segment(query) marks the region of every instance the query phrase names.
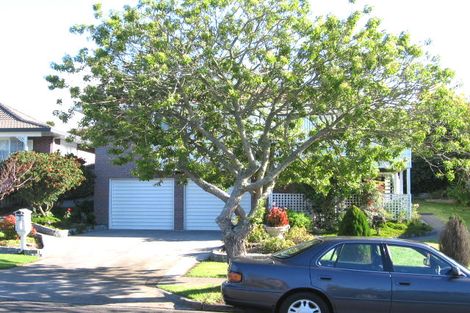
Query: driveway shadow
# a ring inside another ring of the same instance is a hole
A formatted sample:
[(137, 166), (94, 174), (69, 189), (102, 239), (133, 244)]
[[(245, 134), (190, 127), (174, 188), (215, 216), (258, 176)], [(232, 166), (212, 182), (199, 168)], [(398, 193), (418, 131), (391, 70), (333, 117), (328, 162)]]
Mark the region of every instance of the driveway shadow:
[(106, 304), (145, 303), (162, 303), (164, 307), (173, 307), (172, 303), (175, 303), (175, 308), (186, 308), (186, 306), (179, 304), (176, 297), (172, 298), (162, 293), (153, 285), (146, 285), (145, 278), (155, 274), (151, 271), (137, 270), (131, 271), (127, 268), (116, 267), (112, 268), (102, 267), (91, 269), (87, 268), (67, 269), (55, 266), (38, 264), (40, 265), (21, 267), (8, 270), (2, 270), (0, 277), (0, 301), (12, 300), (17, 301), (39, 301), (84, 305), (89, 304), (99, 305)]

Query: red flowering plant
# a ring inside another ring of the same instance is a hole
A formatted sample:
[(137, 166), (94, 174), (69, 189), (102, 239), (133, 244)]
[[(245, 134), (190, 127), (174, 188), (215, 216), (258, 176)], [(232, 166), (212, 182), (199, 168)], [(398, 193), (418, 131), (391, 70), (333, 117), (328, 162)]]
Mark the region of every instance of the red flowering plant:
[(64, 219), (66, 220), (70, 219), (70, 218), (72, 214), (72, 208), (67, 208), (64, 215)]
[(287, 213), (286, 209), (277, 207), (273, 207), (269, 212), (266, 217), (266, 225), (272, 227), (280, 227), (284, 226), (289, 225), (289, 222)]
[(16, 239), (17, 238), (17, 234), (15, 229), (16, 219), (14, 215), (7, 215), (1, 220), (0, 221), (0, 232), (1, 232), (5, 235), (5, 239), (8, 240)]

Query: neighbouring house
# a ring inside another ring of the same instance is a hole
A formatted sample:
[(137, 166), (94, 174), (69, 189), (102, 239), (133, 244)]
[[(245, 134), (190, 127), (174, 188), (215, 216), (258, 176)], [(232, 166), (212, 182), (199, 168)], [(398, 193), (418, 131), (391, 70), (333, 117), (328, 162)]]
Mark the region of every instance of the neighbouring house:
[[(390, 162), (379, 162), (380, 175), (377, 179), (383, 181), (385, 187), (380, 205), (394, 216), (401, 214), (410, 219), (412, 215), (412, 205), (411, 182), (412, 154), (411, 149), (405, 149), (397, 159), (397, 161), (404, 161), (405, 165), (405, 169), (399, 172), (393, 171)], [(276, 189), (268, 198), (268, 206), (274, 206), (286, 207), (295, 211), (312, 212), (312, 205), (308, 198), (303, 194), (299, 193), (294, 190), (284, 189)], [(360, 197), (353, 197), (346, 200), (342, 205), (342, 209), (346, 208), (352, 205), (362, 206)]]
[(71, 153), (84, 159), (87, 164), (94, 164), (94, 151), (90, 149), (85, 149), (81, 147), (80, 142), (71, 142), (66, 139), (70, 134), (58, 130), (45, 123), (38, 121), (31, 117), (13, 108), (0, 103), (0, 161), (6, 159), (12, 154), (19, 151), (34, 151), (46, 153), (50, 153), (58, 151), (63, 155)]

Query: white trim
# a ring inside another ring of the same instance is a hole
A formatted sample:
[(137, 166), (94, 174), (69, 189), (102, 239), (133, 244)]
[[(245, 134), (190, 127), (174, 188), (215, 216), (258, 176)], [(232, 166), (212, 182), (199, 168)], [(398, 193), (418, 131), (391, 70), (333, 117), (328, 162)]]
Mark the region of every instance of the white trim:
[(406, 177), (407, 181), (406, 186), (407, 191), (406, 192), (407, 194), (411, 194), (411, 169), (409, 168), (407, 168), (406, 173)]
[(42, 136), (42, 132), (0, 132), (0, 138), (3, 137), (40, 137)]

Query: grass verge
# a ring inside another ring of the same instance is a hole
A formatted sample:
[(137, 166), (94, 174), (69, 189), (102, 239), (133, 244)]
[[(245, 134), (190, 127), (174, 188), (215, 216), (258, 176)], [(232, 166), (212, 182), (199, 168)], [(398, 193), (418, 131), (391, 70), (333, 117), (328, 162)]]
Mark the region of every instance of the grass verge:
[(0, 254), (0, 269), (5, 269), (14, 267), (19, 265), (26, 264), (34, 262), (38, 260), (38, 256), (32, 256), (17, 254)]
[(419, 201), (418, 213), (423, 214), (427, 213), (431, 213), (437, 217), (444, 222), (447, 222), (450, 217), (455, 214), (459, 215), (465, 222), (468, 228), (470, 229), (470, 207), (463, 205), (459, 204), (445, 203), (439, 203), (424, 201)]
[(228, 264), (224, 262), (219, 262), (205, 261), (199, 263), (188, 272), (185, 276), (189, 277), (206, 278), (224, 278), (227, 276)]
[(158, 288), (184, 297), (192, 300), (207, 304), (222, 304), (223, 300), (220, 288), (220, 284), (191, 285), (191, 284), (171, 284), (167, 285), (158, 285)]

